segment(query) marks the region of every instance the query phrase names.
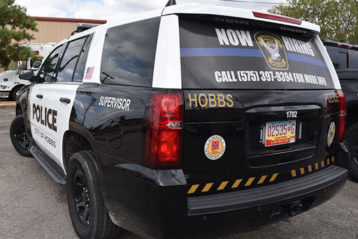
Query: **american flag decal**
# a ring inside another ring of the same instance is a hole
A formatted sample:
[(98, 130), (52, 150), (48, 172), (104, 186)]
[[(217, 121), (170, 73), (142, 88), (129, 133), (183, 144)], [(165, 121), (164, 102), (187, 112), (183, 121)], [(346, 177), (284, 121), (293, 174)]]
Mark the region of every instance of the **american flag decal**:
[(86, 71), (85, 78), (85, 80), (89, 80), (92, 79), (93, 71), (94, 71), (94, 67), (88, 67)]

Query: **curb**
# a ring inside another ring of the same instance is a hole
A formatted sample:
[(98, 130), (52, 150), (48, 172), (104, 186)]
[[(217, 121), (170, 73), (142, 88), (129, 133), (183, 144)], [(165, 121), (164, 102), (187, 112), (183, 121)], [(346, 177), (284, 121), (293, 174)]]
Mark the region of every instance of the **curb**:
[(0, 108), (5, 107), (12, 107), (16, 106), (16, 102), (14, 101), (10, 102), (0, 102)]

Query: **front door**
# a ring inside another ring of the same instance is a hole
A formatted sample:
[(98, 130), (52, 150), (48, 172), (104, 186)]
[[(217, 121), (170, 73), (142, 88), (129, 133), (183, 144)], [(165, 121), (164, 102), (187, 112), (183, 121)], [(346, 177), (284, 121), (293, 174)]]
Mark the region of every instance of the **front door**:
[(31, 114), (30, 118), (31, 128), (31, 132), (35, 141), (39, 147), (61, 167), (64, 169), (63, 158), (63, 137), (65, 133), (69, 128), (70, 117), (77, 89), (82, 80), (84, 69), (86, 54), (89, 46), (90, 38), (84, 37), (70, 42), (55, 49), (45, 61), (39, 73), (39, 79), (43, 79), (44, 83), (34, 85), (31, 90), (30, 94)]

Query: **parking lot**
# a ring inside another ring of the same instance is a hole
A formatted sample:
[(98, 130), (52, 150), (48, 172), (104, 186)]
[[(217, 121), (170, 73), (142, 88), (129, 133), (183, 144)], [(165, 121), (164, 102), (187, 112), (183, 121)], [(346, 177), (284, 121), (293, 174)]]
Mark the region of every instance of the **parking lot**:
[[(77, 238), (73, 229), (68, 212), (64, 187), (56, 184), (42, 169), (35, 159), (21, 157), (12, 147), (9, 137), (9, 127), (14, 114), (14, 107), (1, 107), (6, 101), (0, 101), (0, 151), (1, 155), (0, 166), (0, 238)], [(285, 221), (264, 227), (255, 231), (232, 235), (224, 238), (276, 238), (347, 238), (358, 239), (358, 184), (349, 180), (339, 195), (327, 203), (310, 211)], [(129, 233), (122, 238), (137, 238), (139, 237)], [(203, 235), (203, 238), (212, 238), (208, 235)]]

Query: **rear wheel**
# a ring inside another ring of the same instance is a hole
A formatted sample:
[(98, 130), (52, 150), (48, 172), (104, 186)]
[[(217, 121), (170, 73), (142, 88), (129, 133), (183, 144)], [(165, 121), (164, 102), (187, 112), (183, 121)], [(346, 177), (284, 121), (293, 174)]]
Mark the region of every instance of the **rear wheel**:
[(116, 238), (121, 233), (122, 229), (114, 225), (108, 215), (104, 203), (100, 189), (98, 176), (95, 164), (95, 159), (93, 153), (90, 151), (83, 151), (76, 153), (71, 157), (68, 168), (66, 192), (67, 190), (67, 198), (69, 211), (73, 226), (76, 232), (80, 238), (93, 239)]
[(350, 151), (352, 157), (348, 165), (348, 169), (352, 178), (356, 181), (358, 181), (358, 134), (358, 123), (356, 123), (348, 128), (346, 133), (346, 137), (345, 138)]
[(31, 157), (32, 155), (29, 150), (30, 146), (30, 141), (25, 130), (24, 118), (22, 115), (18, 115), (12, 122), (10, 128), (10, 138), (13, 145), (17, 152), (22, 155), (27, 157)]

